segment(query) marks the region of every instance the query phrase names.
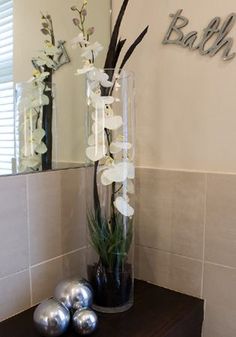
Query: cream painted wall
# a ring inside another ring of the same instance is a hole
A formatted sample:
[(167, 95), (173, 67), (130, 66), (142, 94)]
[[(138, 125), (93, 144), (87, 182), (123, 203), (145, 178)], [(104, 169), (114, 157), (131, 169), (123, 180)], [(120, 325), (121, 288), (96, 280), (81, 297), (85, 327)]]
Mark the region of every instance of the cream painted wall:
[[(179, 9), (184, 9), (183, 15), (189, 18), (190, 22), (185, 31), (195, 30), (202, 31), (214, 16), (220, 16), (224, 20), (229, 13), (236, 11), (235, 0), (196, 0), (151, 0), (147, 1), (131, 0), (129, 6), (122, 30), (124, 37), (128, 37), (130, 42), (146, 24), (150, 25), (149, 34), (127, 67), (135, 71), (137, 92), (137, 166), (192, 170), (236, 172), (236, 58), (230, 62), (223, 62), (219, 55), (212, 58), (200, 56), (198, 52), (194, 52), (172, 45), (164, 47), (161, 43), (171, 21), (169, 14), (174, 13)], [(121, 0), (113, 0), (113, 13), (115, 17)], [(236, 25), (229, 35), (235, 38), (234, 52), (236, 50)]]
[[(16, 83), (28, 80), (32, 75), (31, 58), (36, 55), (38, 50), (41, 48), (44, 38), (40, 31), (41, 25), (41, 20), (40, 11), (51, 14), (54, 21), (55, 34), (58, 40), (67, 40), (66, 46), (72, 62), (64, 66), (55, 74), (54, 81), (56, 84), (57, 107), (56, 120), (58, 132), (57, 147), (57, 157), (59, 161), (68, 162), (80, 162), (84, 160), (84, 109), (83, 105), (84, 89), (83, 85), (84, 81), (83, 77), (74, 76), (75, 70), (81, 65), (80, 61), (79, 50), (72, 50), (70, 41), (76, 36), (78, 32), (72, 21), (74, 15), (70, 8), (73, 5), (81, 3), (77, 0), (14, 0), (14, 74)], [(96, 40), (106, 47), (110, 34), (110, 0), (94, 0), (89, 3), (88, 10), (89, 14), (88, 21), (91, 26), (95, 26), (96, 32)], [(105, 48), (103, 53), (97, 63), (101, 65), (104, 58)]]

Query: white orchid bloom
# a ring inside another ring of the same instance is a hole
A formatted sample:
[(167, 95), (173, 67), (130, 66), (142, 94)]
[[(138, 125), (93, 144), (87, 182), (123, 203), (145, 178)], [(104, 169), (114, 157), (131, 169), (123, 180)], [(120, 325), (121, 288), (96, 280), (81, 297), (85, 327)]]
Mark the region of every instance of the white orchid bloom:
[(71, 43), (72, 45), (72, 49), (75, 49), (81, 46), (84, 47), (88, 45), (89, 45), (89, 41), (84, 37), (83, 33), (79, 33), (76, 37), (72, 39)]
[(103, 50), (103, 46), (100, 43), (96, 42), (88, 46), (83, 47), (82, 49), (82, 53), (81, 55), (82, 57), (87, 59), (88, 60), (95, 60), (99, 53)]
[(126, 151), (126, 152), (132, 148), (132, 144), (131, 144), (127, 142), (115, 141), (110, 144), (110, 152), (113, 154), (117, 154), (121, 152), (122, 151)]
[(88, 61), (86, 61), (85, 63), (84, 61), (84, 65), (83, 68), (77, 69), (76, 73), (74, 74), (76, 75), (80, 75), (88, 73), (94, 69), (94, 65)]
[(92, 133), (89, 137), (88, 139), (88, 143), (89, 147), (86, 150), (86, 154), (89, 159), (94, 162), (95, 162), (102, 159), (106, 156), (107, 151), (107, 147), (105, 141), (104, 128), (97, 123), (95, 122), (92, 127)]
[(118, 183), (122, 183), (126, 181), (128, 179), (134, 179), (135, 175), (135, 169), (133, 163), (124, 161), (117, 164), (115, 164), (111, 167), (103, 171), (102, 175), (101, 176), (101, 183), (106, 182), (106, 185), (112, 184), (114, 182)]
[(104, 110), (106, 106), (114, 103), (114, 98), (111, 96), (101, 96), (100, 93), (94, 93), (92, 90), (90, 93), (90, 97), (92, 104), (94, 108), (100, 110)]
[(100, 85), (106, 88), (108, 88), (112, 86), (113, 84), (110, 80), (109, 82), (109, 78), (108, 74), (104, 73), (104, 71), (98, 69), (94, 69), (94, 70), (88, 73), (88, 79), (90, 82), (90, 87), (93, 89), (97, 88)]
[(99, 129), (99, 133), (100, 131), (101, 133), (102, 129), (115, 130), (119, 129), (123, 124), (123, 120), (121, 116), (114, 116), (113, 110), (110, 108), (109, 104), (104, 104), (108, 102), (109, 102), (109, 96), (107, 100), (106, 101), (106, 97), (101, 96), (99, 96), (104, 98), (101, 100), (96, 98), (96, 103), (94, 101), (94, 96), (93, 99), (93, 104), (97, 104), (96, 105), (95, 111), (93, 111), (91, 117), (96, 122), (92, 125), (97, 125), (97, 129)]
[(94, 162), (98, 161), (102, 159), (106, 156), (107, 150), (106, 146), (102, 145), (98, 144), (100, 145), (93, 146), (89, 146), (86, 150), (86, 155), (90, 160)]
[(127, 217), (132, 217), (134, 214), (134, 208), (130, 206), (127, 200), (123, 197), (119, 196), (119, 198), (118, 196), (114, 202), (114, 205), (121, 214)]

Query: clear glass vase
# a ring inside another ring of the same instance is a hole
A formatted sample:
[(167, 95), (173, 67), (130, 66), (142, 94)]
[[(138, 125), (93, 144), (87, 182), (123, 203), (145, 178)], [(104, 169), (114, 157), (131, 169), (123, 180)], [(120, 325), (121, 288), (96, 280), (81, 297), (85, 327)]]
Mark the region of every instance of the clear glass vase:
[(56, 133), (55, 126), (55, 85), (51, 83), (34, 81), (16, 84), (15, 91), (15, 142), (16, 164), (16, 173), (32, 172), (50, 169), (52, 168), (52, 151), (55, 144), (53, 141), (53, 137)]
[(135, 151), (134, 144), (135, 138), (134, 133), (135, 123), (134, 100), (134, 77), (132, 73), (124, 71), (94, 69), (87, 74), (87, 100), (88, 108), (87, 141), (86, 156), (90, 162), (87, 168), (87, 214), (88, 242), (87, 265), (88, 278), (94, 290), (94, 309), (101, 312), (113, 313), (127, 311), (133, 304), (133, 290), (134, 278), (133, 265), (134, 261), (133, 251), (134, 229), (134, 186), (135, 172), (134, 159)]

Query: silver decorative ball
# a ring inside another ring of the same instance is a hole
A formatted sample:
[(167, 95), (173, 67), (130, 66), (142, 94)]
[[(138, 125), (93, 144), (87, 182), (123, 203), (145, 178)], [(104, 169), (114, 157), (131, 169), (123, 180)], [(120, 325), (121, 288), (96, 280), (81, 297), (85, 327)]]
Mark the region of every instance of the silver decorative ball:
[(41, 303), (36, 309), (34, 313), (34, 317), (33, 317), (35, 325), (39, 333), (43, 336), (51, 336), (55, 337), (60, 336), (66, 331), (69, 325), (70, 319), (70, 312), (65, 306), (54, 299), (50, 299)]
[(93, 294), (92, 289), (88, 282), (82, 279), (73, 279), (71, 280), (67, 280), (62, 282), (56, 287), (55, 291), (54, 296), (57, 300), (65, 305), (69, 310), (81, 308), (87, 308), (92, 306), (93, 300)]
[(76, 332), (81, 335), (88, 335), (92, 333), (96, 330), (98, 322), (98, 319), (96, 314), (94, 311), (87, 309), (81, 309), (83, 310), (78, 310), (74, 313), (73, 318), (73, 325)]

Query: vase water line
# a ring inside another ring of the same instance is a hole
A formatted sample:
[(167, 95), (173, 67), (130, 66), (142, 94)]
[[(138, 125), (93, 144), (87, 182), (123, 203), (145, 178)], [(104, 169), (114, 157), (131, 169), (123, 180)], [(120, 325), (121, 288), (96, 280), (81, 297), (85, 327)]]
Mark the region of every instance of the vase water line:
[(132, 73), (124, 71), (106, 70), (96, 69), (88, 73), (87, 88), (88, 118), (87, 133), (87, 145), (86, 154), (91, 163), (87, 170), (87, 214), (89, 247), (87, 264), (88, 278), (94, 288), (94, 309), (103, 312), (121, 312), (130, 308), (133, 303), (133, 269), (134, 209), (134, 181), (135, 177), (134, 160), (135, 155), (134, 140), (135, 119), (134, 98), (134, 77)]

